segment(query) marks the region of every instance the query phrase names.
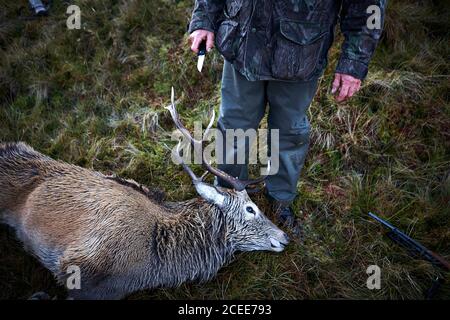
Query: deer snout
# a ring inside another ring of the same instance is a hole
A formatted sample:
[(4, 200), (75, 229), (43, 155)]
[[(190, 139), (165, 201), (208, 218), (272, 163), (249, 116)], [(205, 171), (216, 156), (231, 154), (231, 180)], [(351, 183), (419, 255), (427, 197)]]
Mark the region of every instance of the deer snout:
[(284, 232), (280, 230), (279, 230), (276, 235), (277, 236), (270, 237), (270, 242), (272, 251), (279, 252), (283, 251), (288, 244), (290, 240), (289, 236)]

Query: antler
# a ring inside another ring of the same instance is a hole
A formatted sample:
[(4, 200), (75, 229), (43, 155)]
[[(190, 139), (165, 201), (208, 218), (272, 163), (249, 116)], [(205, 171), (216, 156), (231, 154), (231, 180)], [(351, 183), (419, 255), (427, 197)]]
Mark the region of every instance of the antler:
[[(188, 166), (184, 163), (180, 156), (181, 163), (184, 169), (189, 175), (194, 182), (203, 180), (207, 172), (209, 172), (223, 180), (232, 186), (235, 190), (240, 191), (244, 190), (248, 186), (260, 183), (264, 181), (270, 171), (270, 160), (268, 163), (267, 170), (267, 174), (256, 179), (246, 180), (241, 180), (232, 176), (221, 170), (212, 166), (206, 159), (204, 154), (202, 151), (202, 166), (208, 171), (200, 178), (198, 178)], [(169, 110), (175, 125), (181, 132), (191, 143), (195, 151), (195, 146), (203, 146), (203, 140), (198, 140), (194, 139), (186, 128), (182, 123), (176, 110), (174, 98), (174, 90), (172, 86), (171, 97), (171, 105), (165, 108)], [(205, 133), (205, 137), (214, 123), (215, 114), (213, 109), (213, 114)], [(179, 157), (179, 150), (180, 144), (178, 144), (176, 151)]]

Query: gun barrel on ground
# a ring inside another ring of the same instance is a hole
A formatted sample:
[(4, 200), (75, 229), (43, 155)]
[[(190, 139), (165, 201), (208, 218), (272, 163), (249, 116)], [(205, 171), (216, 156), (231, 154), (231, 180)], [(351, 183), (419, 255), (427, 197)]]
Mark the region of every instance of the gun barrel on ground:
[(428, 249), (421, 244), (404, 233), (386, 221), (369, 211), (369, 216), (374, 219), (380, 223), (389, 230), (395, 236), (390, 238), (403, 246), (404, 246), (416, 253), (424, 259), (432, 263), (432, 264), (448, 271), (450, 270), (450, 263), (443, 258), (439, 255)]

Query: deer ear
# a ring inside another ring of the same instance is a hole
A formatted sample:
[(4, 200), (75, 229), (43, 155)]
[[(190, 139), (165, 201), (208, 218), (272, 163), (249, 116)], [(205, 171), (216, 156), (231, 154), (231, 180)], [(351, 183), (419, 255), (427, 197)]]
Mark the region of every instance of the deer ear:
[(219, 206), (222, 206), (224, 202), (225, 198), (225, 196), (213, 186), (202, 182), (196, 182), (198, 183), (194, 183), (194, 185), (198, 194), (204, 199), (211, 203), (213, 203)]

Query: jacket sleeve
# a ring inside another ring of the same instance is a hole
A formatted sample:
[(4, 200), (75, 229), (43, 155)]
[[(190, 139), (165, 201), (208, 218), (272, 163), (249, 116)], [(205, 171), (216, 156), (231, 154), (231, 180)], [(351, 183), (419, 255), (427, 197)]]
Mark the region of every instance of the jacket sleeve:
[[(368, 65), (377, 45), (381, 35), (385, 12), (386, 0), (342, 0), (340, 27), (345, 39), (342, 48), (341, 56), (336, 69), (337, 73), (347, 74), (362, 80), (365, 78), (368, 72)], [(373, 5), (378, 6), (380, 14), (380, 28), (368, 28), (371, 26), (373, 11), (367, 9)]]
[(216, 30), (216, 26), (218, 19), (220, 15), (223, 11), (224, 5), (225, 0), (195, 0), (195, 4), (190, 24), (189, 25), (188, 32), (191, 33), (196, 30), (201, 29), (207, 30), (213, 32)]

